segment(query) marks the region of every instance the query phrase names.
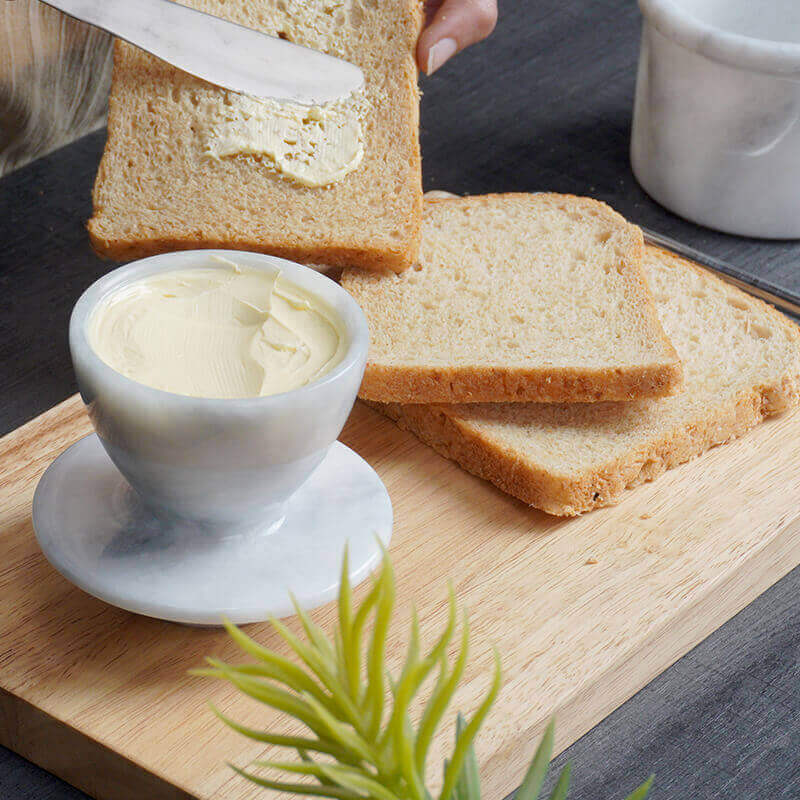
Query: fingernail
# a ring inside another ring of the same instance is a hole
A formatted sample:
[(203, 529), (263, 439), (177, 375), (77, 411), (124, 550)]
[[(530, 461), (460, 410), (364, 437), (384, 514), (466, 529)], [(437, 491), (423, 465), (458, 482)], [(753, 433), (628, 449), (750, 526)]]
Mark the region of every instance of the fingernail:
[(431, 75), (456, 53), (457, 49), (457, 44), (454, 39), (447, 37), (435, 43), (429, 51), (426, 71), (428, 75)]

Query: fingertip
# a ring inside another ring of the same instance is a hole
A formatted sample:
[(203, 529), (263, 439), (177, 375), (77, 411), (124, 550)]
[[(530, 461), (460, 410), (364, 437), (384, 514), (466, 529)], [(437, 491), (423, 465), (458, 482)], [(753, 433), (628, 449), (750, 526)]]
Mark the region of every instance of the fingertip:
[(425, 61), (424, 71), (429, 76), (435, 72), (449, 60), (458, 50), (458, 44), (452, 37), (445, 37), (432, 45), (428, 50)]
[(457, 52), (489, 36), (496, 26), (498, 15), (497, 0), (444, 0), (438, 7), (432, 19), (422, 33), (419, 39), (417, 49), (417, 62), (421, 70), (430, 75), (438, 69)]

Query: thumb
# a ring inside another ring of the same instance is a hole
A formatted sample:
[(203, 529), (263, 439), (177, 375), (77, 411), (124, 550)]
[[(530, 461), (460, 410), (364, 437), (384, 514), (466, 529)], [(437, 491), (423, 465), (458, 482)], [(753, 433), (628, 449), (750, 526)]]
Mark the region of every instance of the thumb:
[(417, 47), (417, 60), (420, 67), (429, 75), (433, 73), (455, 54), (468, 46), (484, 39), (492, 32), (496, 24), (498, 13), (496, 0), (445, 0), (436, 12), (431, 23), (425, 29), (420, 36)]

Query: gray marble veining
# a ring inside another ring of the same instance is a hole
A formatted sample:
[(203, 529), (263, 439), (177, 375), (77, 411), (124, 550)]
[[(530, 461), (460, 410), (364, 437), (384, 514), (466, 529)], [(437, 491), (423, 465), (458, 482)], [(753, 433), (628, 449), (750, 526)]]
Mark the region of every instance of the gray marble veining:
[(240, 625), (292, 614), (290, 591), (308, 611), (334, 599), (338, 591), (343, 552), (348, 547), (351, 583), (356, 584), (365, 578), (381, 558), (380, 542), (388, 546), (392, 528), (392, 506), (384, 485), (368, 464), (341, 443), (335, 443), (309, 479), (288, 501), (282, 519), (242, 532), (224, 535), (193, 522), (179, 519), (171, 523), (153, 515), (126, 483), (94, 434), (73, 445), (48, 469), (37, 488), (33, 508), (35, 532), (42, 551), (57, 570), (83, 590), (111, 604), (139, 614), (187, 624), (219, 625), (223, 616)]
[[(765, 11), (762, 4), (741, 0), (722, 5), (709, 0), (639, 0), (645, 17), (634, 110), (631, 159), (635, 176), (650, 195), (671, 210), (692, 221), (729, 233), (766, 238), (800, 238), (800, 17), (794, 8), (773, 2)], [(743, 30), (753, 30), (754, 36), (743, 35)]]
[[(84, 590), (115, 605), (147, 615), (196, 624), (218, 624), (222, 615), (242, 623), (290, 613), (289, 591), (309, 609), (334, 598), (338, 586), (343, 548), (349, 542), (351, 575), (354, 582), (363, 578), (380, 556), (379, 540), (388, 543), (392, 525), (391, 503), (382, 482), (366, 463), (336, 440), (352, 409), (365, 367), (369, 341), (366, 317), (350, 295), (328, 277), (298, 264), (260, 254), (212, 250), (178, 252), (145, 259), (120, 268), (99, 279), (79, 298), (70, 321), (70, 348), (78, 385), (97, 434), (73, 446), (48, 469), (36, 490), (33, 513), (34, 528), (42, 550), (54, 566)], [(87, 331), (93, 311), (107, 296), (145, 277), (167, 271), (215, 265), (215, 257), (227, 258), (248, 269), (282, 274), (288, 282), (321, 299), (340, 320), (347, 347), (341, 362), (317, 381), (283, 394), (239, 399), (196, 398), (166, 392), (132, 381), (105, 364), (91, 347)]]

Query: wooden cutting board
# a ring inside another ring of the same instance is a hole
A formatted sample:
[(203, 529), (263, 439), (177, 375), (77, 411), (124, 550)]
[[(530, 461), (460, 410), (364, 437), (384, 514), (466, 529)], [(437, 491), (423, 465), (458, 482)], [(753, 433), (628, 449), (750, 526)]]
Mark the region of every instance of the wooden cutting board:
[[(431, 641), (445, 619), (447, 579), (452, 577), (459, 600), (470, 608), (473, 634), (472, 661), (456, 699), (457, 708), (472, 712), (487, 683), (491, 666), (490, 645), (499, 647), (505, 671), (504, 687), (477, 743), (487, 798), (500, 798), (517, 785), (547, 719), (555, 713), (558, 723), (557, 748), (566, 747), (800, 561), (800, 413), (767, 422), (743, 439), (720, 448), (632, 492), (623, 504), (565, 522), (534, 511), (453, 465), (374, 412), (358, 404), (341, 439), (377, 468), (394, 502), (396, 524), (391, 550), (399, 577), (398, 622), (390, 638), (391, 668), (402, 656), (412, 598), (420, 612), (424, 641)], [(236, 658), (223, 633), (158, 622), (112, 608), (74, 588), (50, 567), (37, 548), (31, 526), (31, 499), (40, 474), (61, 451), (91, 430), (79, 399), (72, 398), (0, 441), (0, 742), (102, 800), (193, 798), (234, 800), (259, 794), (222, 764), (226, 759), (243, 764), (267, 751), (221, 727), (205, 707), (209, 698), (244, 723), (261, 727), (280, 725), (273, 713), (216, 683), (185, 676), (207, 654)], [(248, 631), (270, 645), (278, 644), (265, 625), (254, 625)], [(313, 615), (325, 627), (332, 622), (330, 606)], [(438, 765), (452, 732), (448, 730), (432, 761)]]

